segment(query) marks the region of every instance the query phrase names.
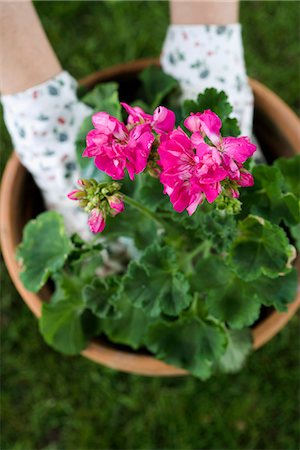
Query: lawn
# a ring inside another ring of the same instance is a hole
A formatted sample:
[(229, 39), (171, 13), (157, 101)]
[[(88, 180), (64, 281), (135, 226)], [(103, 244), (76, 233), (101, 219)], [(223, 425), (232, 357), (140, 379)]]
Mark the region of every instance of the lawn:
[[(232, 376), (219, 375), (204, 383), (191, 377), (155, 379), (120, 373), (101, 367), (81, 357), (64, 357), (49, 348), (39, 335), (37, 322), (18, 296), (2, 264), (1, 277), (2, 386), (1, 405), (2, 420), (1, 435), (1, 450), (38, 450), (155, 449), (238, 449), (295, 450), (299, 448), (299, 317), (295, 317), (285, 329), (264, 348), (251, 355), (243, 371)], [(168, 2), (145, 1), (141, 2), (57, 2), (37, 2), (36, 7), (50, 39), (64, 67), (78, 78), (91, 72), (120, 62), (159, 54), (168, 22)], [(249, 1), (241, 3), (241, 19), (244, 26), (245, 51), (249, 75), (261, 81), (278, 93), (294, 110), (299, 112), (299, 44), (297, 33), (300, 21), (300, 10), (298, 2), (275, 2)], [(1, 121), (1, 162), (2, 168), (10, 153), (11, 144)]]

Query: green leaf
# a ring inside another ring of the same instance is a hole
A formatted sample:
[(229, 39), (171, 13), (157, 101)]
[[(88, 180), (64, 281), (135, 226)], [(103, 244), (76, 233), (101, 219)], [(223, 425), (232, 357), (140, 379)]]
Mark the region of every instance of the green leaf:
[(231, 215), (223, 214), (223, 212), (216, 210), (214, 206), (209, 204), (205, 205), (201, 205), (191, 217), (186, 211), (180, 214), (173, 212), (170, 215), (170, 220), (174, 221), (177, 224), (182, 226), (180, 234), (189, 236), (189, 241), (194, 247), (194, 242), (208, 241), (213, 249), (218, 253), (220, 253), (227, 250), (235, 236), (236, 232), (237, 224), (235, 216)]
[(169, 75), (165, 74), (161, 69), (155, 66), (150, 66), (140, 73), (139, 78), (142, 83), (142, 90), (143, 98), (151, 107), (151, 114), (155, 108), (160, 105), (167, 96), (174, 90), (179, 87), (178, 81)]
[(82, 317), (85, 307), (82, 296), (82, 281), (76, 277), (64, 274), (60, 274), (55, 277), (57, 288), (57, 295), (55, 297), (55, 301), (51, 300), (50, 304), (44, 303), (42, 307), (42, 315), (39, 322), (40, 331), (47, 343), (54, 348), (62, 353), (72, 355), (78, 353), (86, 347), (87, 343), (87, 339), (83, 330)]
[(87, 341), (82, 328), (81, 315), (82, 311), (79, 306), (70, 302), (69, 299), (64, 299), (53, 304), (43, 304), (42, 309), (42, 316), (40, 320), (40, 331), (47, 343), (54, 348), (64, 354), (72, 355), (77, 354), (86, 347)]
[(75, 260), (71, 262), (71, 269), (73, 273), (78, 275), (83, 282), (88, 283), (93, 279), (96, 273), (97, 269), (101, 268), (103, 264), (102, 257), (99, 249), (97, 247), (88, 251), (82, 250), (81, 255)]
[(225, 263), (220, 257), (215, 256), (211, 256), (201, 261), (196, 265), (195, 274), (191, 277), (190, 282), (193, 290), (199, 293), (200, 297), (204, 297), (209, 313), (218, 320), (225, 322), (231, 327), (235, 329), (240, 329), (253, 324), (258, 319), (261, 305), (269, 306), (273, 306), (280, 311), (286, 311), (288, 304), (294, 300), (297, 290), (297, 274), (295, 269), (286, 275), (273, 279), (263, 276), (255, 280), (255, 283), (245, 281), (238, 277)]
[(154, 320), (140, 308), (135, 308), (129, 299), (120, 292), (119, 295), (115, 297), (113, 302), (117, 315), (116, 317), (112, 318), (110, 317), (103, 319), (102, 324), (103, 330), (108, 337), (112, 342), (129, 346), (136, 349), (144, 345), (145, 335), (148, 327)]
[(147, 334), (146, 343), (148, 349), (155, 354), (157, 358), (161, 359), (168, 363), (185, 369), (189, 371), (194, 375), (204, 380), (211, 375), (213, 367), (213, 363), (219, 359), (226, 349), (227, 341), (226, 333), (222, 327), (212, 321), (204, 321), (196, 317), (183, 317), (174, 322), (170, 322), (162, 321), (151, 326)]
[(256, 216), (249, 216), (238, 224), (238, 234), (232, 244), (229, 255), (229, 261), (233, 269), (239, 277), (246, 281), (250, 281), (256, 279), (261, 275), (265, 275), (271, 278), (275, 278), (282, 274), (284, 274), (291, 270), (291, 262), (295, 254), (295, 250), (289, 243), (289, 241), (283, 229), (275, 225), (268, 221)]
[(300, 222), (300, 212), (299, 201), (296, 195), (292, 192), (287, 192), (287, 185), (278, 167), (261, 164), (254, 167), (252, 171), (254, 178), (254, 187), (243, 190), (241, 198), (243, 205), (243, 216), (250, 212), (260, 216), (278, 224), (283, 221), (288, 225), (294, 225)]
[(247, 357), (252, 349), (251, 331), (248, 329), (241, 330), (228, 330), (228, 345), (225, 352), (221, 357), (218, 363), (218, 367), (224, 372), (228, 373), (232, 373), (240, 370), (243, 366)]
[(280, 158), (275, 161), (274, 166), (280, 169), (283, 178), (286, 191), (293, 193), (299, 200), (300, 194), (300, 155), (298, 154), (291, 158)]
[(107, 225), (102, 235), (109, 239), (114, 239), (117, 237), (124, 237), (124, 236), (133, 238), (136, 247), (143, 250), (147, 246), (160, 239), (158, 232), (157, 226), (143, 214), (129, 205), (126, 205), (124, 214), (120, 214), (113, 218), (107, 218)]
[(190, 282), (193, 288), (201, 294), (205, 294), (207, 307), (210, 314), (217, 319), (228, 324), (235, 329), (240, 329), (246, 326), (250, 326), (259, 316), (261, 304), (255, 290), (253, 283), (248, 283), (237, 277), (230, 267), (226, 266), (221, 258), (212, 255), (210, 258), (200, 261), (195, 268), (195, 274)]
[(138, 187), (135, 196), (139, 201), (146, 205), (150, 210), (155, 211), (162, 205), (166, 202), (166, 198), (163, 193), (163, 189), (162, 185), (157, 178), (152, 177), (148, 174), (143, 174), (137, 179)]
[(104, 111), (122, 121), (121, 106), (119, 100), (118, 88), (118, 84), (114, 82), (109, 82), (107, 83), (102, 83), (95, 86), (95, 88), (83, 97), (81, 100), (93, 108), (95, 113), (96, 112)]
[(261, 305), (257, 295), (251, 296), (251, 289), (249, 285), (242, 280), (233, 276), (223, 288), (215, 289), (209, 292), (206, 300), (209, 313), (214, 317), (223, 322), (225, 322), (234, 329), (240, 329), (252, 325), (259, 317)]
[(102, 319), (109, 317), (111, 318), (115, 318), (118, 316), (114, 305), (114, 297), (118, 288), (118, 284), (112, 279), (106, 278), (108, 279), (95, 278), (92, 283), (85, 286), (83, 290), (83, 299), (87, 308), (88, 308), (98, 317)]
[(218, 91), (214, 88), (207, 88), (203, 93), (199, 94), (196, 101), (186, 100), (183, 104), (183, 114), (185, 117), (191, 113), (202, 112), (205, 110), (210, 109), (218, 115), (222, 121), (229, 116), (233, 109), (228, 100), (228, 98), (224, 91)]
[(50, 275), (62, 268), (68, 256), (72, 250), (73, 246), (69, 238), (66, 233), (62, 216), (53, 211), (40, 214), (36, 219), (30, 221), (24, 228), (23, 239), (17, 250), (17, 258), (22, 262), (22, 270), (20, 277), (26, 289), (36, 292), (46, 283)]
[(182, 105), (182, 116), (184, 119), (192, 113), (201, 112), (199, 109), (199, 108), (196, 101), (187, 99), (187, 100), (184, 101)]
[(262, 277), (255, 282), (256, 286), (257, 294), (260, 298), (261, 302), (266, 306), (274, 306), (277, 310), (282, 312), (287, 311), (288, 304), (292, 302), (295, 298), (297, 292), (298, 280), (298, 275), (297, 271), (294, 267), (291, 272), (284, 276), (281, 276), (275, 279), (271, 279), (266, 277)]
[(221, 134), (223, 137), (230, 136), (236, 137), (240, 135), (241, 133), (241, 131), (238, 122), (236, 118), (225, 118), (227, 119), (223, 119), (222, 123)]
[(222, 121), (229, 116), (233, 109), (231, 105), (228, 100), (227, 94), (223, 91), (218, 91), (214, 88), (208, 88), (202, 93), (198, 95), (197, 102), (198, 106), (200, 106), (200, 111), (207, 110), (205, 109), (210, 109), (218, 115)]
[(299, 224), (292, 227), (291, 227), (290, 231), (292, 236), (295, 241), (295, 245), (299, 253), (300, 251), (300, 222)]
[(130, 264), (127, 272), (124, 278), (123, 289), (125, 294), (132, 302), (134, 306), (143, 308), (152, 317), (156, 317), (163, 313), (172, 316), (176, 316), (191, 303), (191, 298), (189, 294), (189, 285), (185, 276), (178, 270), (175, 253), (169, 247), (160, 248), (156, 243), (146, 249), (139, 262), (134, 261)]

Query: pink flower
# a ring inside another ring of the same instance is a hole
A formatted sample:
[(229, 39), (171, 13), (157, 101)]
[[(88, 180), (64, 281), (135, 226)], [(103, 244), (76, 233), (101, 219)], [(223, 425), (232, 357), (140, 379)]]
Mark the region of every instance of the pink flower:
[(221, 187), (220, 182), (226, 178), (227, 174), (226, 170), (221, 166), (221, 158), (217, 150), (204, 143), (199, 144), (196, 148), (189, 137), (184, 132), (179, 128), (168, 135), (161, 143), (158, 149), (160, 159), (158, 163), (163, 169), (160, 179), (165, 188), (164, 192), (168, 194), (175, 210), (181, 213), (185, 208), (191, 216), (199, 204), (206, 198), (210, 203), (214, 201), (221, 191)]
[(218, 144), (220, 136), (220, 132), (222, 125), (220, 118), (214, 113), (210, 110), (206, 110), (202, 113), (191, 114), (188, 118), (185, 119), (184, 124), (187, 129), (193, 133), (194, 140), (197, 139), (196, 143), (204, 142), (204, 136), (207, 136), (214, 145)]
[(93, 115), (93, 122), (95, 129), (89, 132), (87, 136), (87, 146), (82, 155), (95, 158), (94, 162), (98, 169), (102, 170), (114, 179), (119, 179), (124, 178), (126, 168), (132, 180), (135, 174), (142, 172), (145, 169), (154, 138), (149, 124), (144, 124), (136, 125), (130, 130), (122, 123), (117, 119), (103, 112)]
[(90, 230), (94, 233), (98, 233), (103, 231), (105, 227), (106, 223), (105, 222), (105, 217), (104, 219), (103, 214), (99, 209), (95, 208), (91, 211), (91, 212), (88, 219), (88, 224), (90, 228)]
[(155, 132), (159, 134), (164, 133), (168, 133), (173, 131), (175, 123), (175, 116), (174, 112), (162, 106), (157, 107), (154, 112), (152, 116), (144, 112), (139, 106), (133, 107), (121, 101), (121, 105), (125, 108), (129, 115), (128, 118), (128, 124), (141, 123), (148, 123)]
[(206, 136), (211, 141), (215, 148), (219, 153), (222, 163), (222, 167), (226, 170), (229, 179), (237, 182), (237, 184), (244, 187), (253, 185), (253, 178), (251, 174), (244, 169), (242, 165), (247, 159), (253, 155), (256, 150), (256, 146), (250, 142), (249, 137), (226, 137), (222, 138), (220, 132), (222, 125), (220, 118), (210, 110), (207, 110), (202, 113), (191, 114), (184, 122), (185, 126), (192, 132), (191, 140), (195, 146), (200, 146)]
[(224, 162), (232, 172), (236, 172), (237, 168), (235, 163), (244, 163), (247, 159), (253, 155), (256, 150), (256, 146), (250, 142), (249, 137), (226, 137), (222, 138), (220, 132), (222, 125), (220, 118), (210, 110), (207, 110), (202, 113), (191, 114), (184, 122), (184, 124), (188, 130), (192, 132), (191, 140), (196, 145), (204, 141), (204, 137), (208, 138), (218, 150), (222, 156)]

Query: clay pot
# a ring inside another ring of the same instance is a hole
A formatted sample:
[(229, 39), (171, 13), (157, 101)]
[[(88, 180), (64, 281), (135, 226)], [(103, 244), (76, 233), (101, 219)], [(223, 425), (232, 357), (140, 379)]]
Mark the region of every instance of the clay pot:
[[(15, 259), (15, 250), (22, 237), (22, 230), (27, 221), (39, 212), (38, 207), (41, 203), (40, 195), (31, 177), (20, 163), (17, 157), (14, 153), (6, 166), (2, 182), (0, 204), (1, 241), (4, 258), (10, 275), (16, 288), (25, 302), (36, 316), (40, 316), (42, 302), (48, 300), (51, 293), (47, 286), (37, 294), (27, 291), (23, 286), (19, 278), (20, 269)], [(255, 103), (254, 130), (268, 160), (272, 160), (279, 156), (291, 156), (300, 152), (300, 121), (287, 105), (276, 95), (258, 81), (249, 80), (254, 93)], [(89, 343), (88, 347), (83, 351), (82, 355), (96, 362), (122, 371), (151, 376), (167, 376), (186, 375), (187, 371), (169, 365), (156, 359), (149, 354), (127, 350), (101, 339), (95, 339)], [(115, 80), (122, 83), (124, 94), (137, 84), (135, 75), (150, 64), (158, 65), (158, 60), (148, 59), (120, 65), (95, 73), (83, 79), (81, 83), (89, 89), (99, 82)], [(300, 291), (293, 303), (289, 305), (288, 312), (284, 313), (273, 311), (265, 318), (252, 328), (253, 348), (257, 349), (264, 345), (284, 327), (300, 306)]]

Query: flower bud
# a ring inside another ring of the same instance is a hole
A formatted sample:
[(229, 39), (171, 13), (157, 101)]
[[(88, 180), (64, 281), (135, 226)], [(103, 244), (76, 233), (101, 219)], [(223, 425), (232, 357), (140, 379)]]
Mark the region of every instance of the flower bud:
[[(84, 196), (84, 193), (80, 190), (74, 190), (67, 194), (67, 195), (70, 200), (78, 200), (82, 197)], [(83, 196), (82, 195), (83, 193)]]
[(117, 194), (109, 197), (108, 198), (108, 202), (111, 209), (110, 212), (111, 215), (114, 216), (124, 211), (124, 204), (121, 196)]
[(88, 223), (90, 230), (94, 233), (98, 233), (103, 231), (105, 227), (106, 223), (105, 222), (105, 217), (103, 213), (103, 212), (96, 208), (94, 208), (91, 212), (89, 216)]

